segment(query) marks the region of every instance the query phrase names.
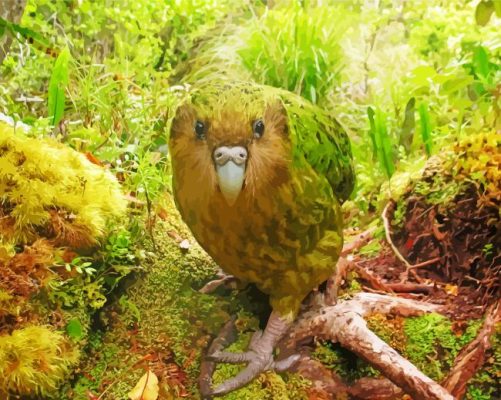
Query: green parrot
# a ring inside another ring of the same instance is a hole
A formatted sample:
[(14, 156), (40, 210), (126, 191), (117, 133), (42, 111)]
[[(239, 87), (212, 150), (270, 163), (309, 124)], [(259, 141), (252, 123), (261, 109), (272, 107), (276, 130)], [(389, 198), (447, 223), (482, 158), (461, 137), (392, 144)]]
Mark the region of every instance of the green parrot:
[(172, 161), (174, 198), (182, 216), (198, 242), (225, 272), (244, 282), (252, 283), (269, 296), (272, 311), (264, 331), (255, 334), (247, 352), (238, 354), (221, 351), (207, 356), (215, 362), (248, 363), (247, 367), (238, 375), (213, 389), (211, 395), (222, 395), (246, 384), (267, 369), (285, 370), (299, 357), (274, 362), (273, 349), (290, 327), (298, 313), (302, 301), (312, 290), (332, 276), (343, 245), (341, 205), (349, 196), (354, 186), (354, 172), (349, 140), (345, 131), (333, 116), (299, 96), (277, 88), (242, 81), (207, 80), (191, 87), (175, 115), (170, 132), (169, 147)]

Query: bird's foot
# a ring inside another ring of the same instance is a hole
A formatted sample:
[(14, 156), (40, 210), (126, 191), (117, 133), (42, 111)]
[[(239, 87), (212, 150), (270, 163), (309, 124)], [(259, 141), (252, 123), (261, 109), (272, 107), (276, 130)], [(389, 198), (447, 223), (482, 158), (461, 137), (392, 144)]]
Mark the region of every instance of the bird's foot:
[(204, 394), (206, 398), (225, 394), (244, 386), (258, 376), (262, 372), (273, 370), (278, 372), (282, 372), (287, 370), (300, 359), (300, 355), (295, 354), (279, 361), (274, 361), (273, 350), (274, 346), (283, 333), (280, 328), (278, 331), (272, 329), (277, 326), (272, 323), (270, 328), (270, 321), (265, 332), (259, 331), (254, 334), (251, 340), (248, 351), (240, 353), (236, 353), (217, 350), (209, 354), (206, 358), (208, 361), (218, 363), (230, 363), (234, 364), (247, 363), (247, 367), (236, 376), (224, 382), (208, 393)]

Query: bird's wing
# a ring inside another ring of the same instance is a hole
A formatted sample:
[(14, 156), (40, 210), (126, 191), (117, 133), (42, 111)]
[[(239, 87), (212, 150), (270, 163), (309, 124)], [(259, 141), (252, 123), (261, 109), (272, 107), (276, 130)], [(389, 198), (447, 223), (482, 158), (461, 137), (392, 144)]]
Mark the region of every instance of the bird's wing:
[(343, 202), (349, 197), (353, 189), (355, 181), (351, 149), (349, 139), (345, 130), (334, 117), (329, 115), (322, 109), (288, 92), (282, 92), (281, 97), (288, 115), (290, 133), (294, 148), (294, 161), (299, 163), (306, 162), (319, 174), (326, 177), (339, 201)]

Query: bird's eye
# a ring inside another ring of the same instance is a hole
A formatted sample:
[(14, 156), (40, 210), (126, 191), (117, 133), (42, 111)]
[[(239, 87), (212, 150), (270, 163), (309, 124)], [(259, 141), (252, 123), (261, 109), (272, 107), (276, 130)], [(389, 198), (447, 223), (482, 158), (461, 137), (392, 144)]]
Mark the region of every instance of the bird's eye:
[(253, 122), (253, 129), (254, 137), (258, 139), (261, 138), (264, 133), (264, 128), (265, 130), (264, 122), (261, 120), (263, 119), (259, 119)]
[(195, 122), (194, 129), (197, 139), (202, 140), (204, 140), (206, 137), (205, 131), (205, 127), (204, 123), (198, 120)]

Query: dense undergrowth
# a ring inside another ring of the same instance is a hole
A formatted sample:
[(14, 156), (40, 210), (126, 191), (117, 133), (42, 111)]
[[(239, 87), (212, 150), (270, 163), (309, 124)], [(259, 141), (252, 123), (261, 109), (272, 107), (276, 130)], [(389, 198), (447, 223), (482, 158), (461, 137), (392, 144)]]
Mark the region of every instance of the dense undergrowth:
[[(25, 363), (46, 363), (49, 372), (42, 376), (15, 375), (0, 368), (0, 394), (6, 391), (85, 399), (88, 393), (100, 394), (110, 384), (109, 399), (127, 395), (148, 364), (163, 380), (162, 399), (196, 395), (196, 376), (202, 348), (231, 313), (238, 313), (242, 335), (236, 346), (241, 346), (258, 321), (235, 292), (221, 299), (193, 292), (214, 274), (215, 267), (193, 243), (170, 204), (167, 138), (172, 108), (183, 85), (217, 74), (287, 88), (332, 112), (349, 131), (357, 170), (357, 189), (344, 207), (347, 224), (356, 229), (381, 224), (377, 218), (389, 199), (406, 199), (408, 185), (419, 177), (426, 162), (452, 143), (485, 136), (493, 143), (472, 165), (454, 165), (454, 185), (442, 185), (443, 175), (417, 188), (432, 203), (454, 198), (465, 180), (479, 182), (478, 193), (499, 202), (499, 170), (487, 168), (500, 143), (494, 143), (501, 130), (501, 66), (500, 9), (496, 1), (434, 0), (425, 2), (387, 1), (275, 1), (266, 6), (262, 1), (208, 0), (151, 1), (29, 0), (18, 25), (0, 18), (0, 45), (7, 35), (15, 37), (0, 68), (0, 118), (12, 120), (15, 130), (0, 122), (0, 362), (6, 351), (16, 360), (25, 341), (45, 356)], [(434, 315), (406, 321), (386, 321), (374, 315), (370, 326), (432, 377), (440, 380), (461, 346), (471, 339), (480, 322), (472, 319), (463, 333), (455, 335), (450, 321)], [(314, 392), (301, 377), (268, 374), (245, 390), (259, 398), (308, 398)], [(338, 349), (327, 346), (317, 349), (317, 356), (349, 380), (376, 372)], [(475, 378), (480, 384), (469, 389), (468, 399), (489, 399), (494, 394), (489, 388), (496, 369), (492, 366)], [(394, 229), (402, 228), (407, 202), (400, 200), (395, 211)], [(491, 262), (499, 248), (492, 242), (481, 244), (485, 262)], [(148, 273), (135, 286), (130, 272), (140, 269)], [(128, 218), (123, 216), (125, 201), (115, 185), (116, 178), (128, 203)], [(381, 248), (375, 241), (364, 250), (371, 256)], [(17, 171), (23, 162), (34, 165), (24, 176)], [(235, 371), (221, 367), (216, 380)], [(71, 194), (85, 193), (85, 202), (76, 201)], [(73, 371), (75, 377), (56, 390)], [(17, 287), (8, 272), (17, 273)], [(226, 398), (244, 398), (244, 391)], [(471, 151), (458, 145), (456, 152)], [(352, 290), (361, 287), (353, 280)]]

